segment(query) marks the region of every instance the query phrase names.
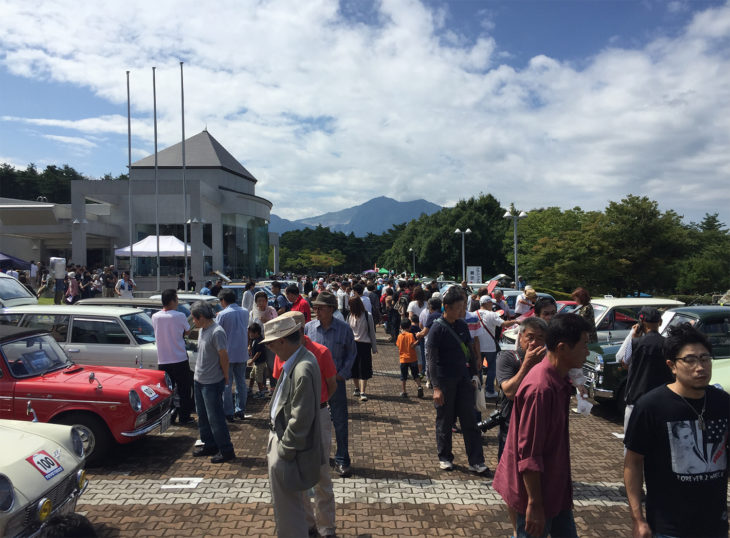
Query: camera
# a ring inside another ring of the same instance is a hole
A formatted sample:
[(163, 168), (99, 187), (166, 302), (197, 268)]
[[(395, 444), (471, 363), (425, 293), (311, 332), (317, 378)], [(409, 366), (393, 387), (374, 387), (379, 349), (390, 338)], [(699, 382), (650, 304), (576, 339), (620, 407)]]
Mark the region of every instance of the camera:
[(501, 410), (497, 409), (498, 410), (493, 411), (487, 419), (478, 423), (477, 422), (477, 426), (483, 433), (491, 429), (504, 423), (505, 419), (502, 414)]

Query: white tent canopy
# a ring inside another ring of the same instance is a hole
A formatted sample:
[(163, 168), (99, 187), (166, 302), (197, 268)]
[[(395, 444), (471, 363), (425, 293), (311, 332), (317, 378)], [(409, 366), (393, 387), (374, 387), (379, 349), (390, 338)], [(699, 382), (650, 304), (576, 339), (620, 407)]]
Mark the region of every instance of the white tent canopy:
[[(130, 249), (135, 257), (157, 257), (157, 236), (150, 235), (133, 245), (133, 250), (128, 246), (121, 248), (115, 250), (115, 256), (120, 257), (130, 257)], [(162, 257), (183, 257), (185, 254), (185, 243), (174, 236), (159, 236), (159, 255)], [(204, 245), (203, 248), (203, 255), (207, 256), (211, 256), (211, 249)], [(187, 251), (187, 255), (191, 257), (191, 247), (188, 243)]]

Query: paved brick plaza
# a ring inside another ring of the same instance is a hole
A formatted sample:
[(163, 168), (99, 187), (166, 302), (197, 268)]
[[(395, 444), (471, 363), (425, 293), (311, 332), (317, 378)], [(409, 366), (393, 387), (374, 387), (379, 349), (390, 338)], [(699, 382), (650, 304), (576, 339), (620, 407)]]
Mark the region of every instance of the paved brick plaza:
[[(350, 397), (350, 447), (353, 477), (348, 479), (335, 478), (338, 536), (510, 536), (510, 524), (499, 495), (491, 487), (491, 479), (469, 474), (460, 435), (455, 435), (455, 471), (439, 471), (435, 454), (434, 411), (428, 388), (425, 400), (418, 400), (410, 381), (410, 400), (401, 399), (397, 353), (394, 346), (379, 340), (380, 353), (374, 356), (375, 375), (368, 387), (369, 401), (363, 403)], [(212, 465), (207, 458), (192, 458), (191, 453), (198, 429), (174, 425), (165, 435), (153, 435), (112, 452), (108, 466), (90, 470), (91, 486), (81, 498), (77, 509), (91, 519), (101, 536), (153, 535), (158, 536), (271, 536), (275, 531), (266, 475), (267, 401), (249, 400), (251, 419), (230, 426), (237, 457), (232, 464)], [(612, 433), (621, 433), (622, 427), (617, 417), (599, 405), (590, 418), (573, 414), (570, 421), (576, 522), (581, 536), (630, 536), (631, 528), (627, 504), (622, 492), (622, 443)], [(484, 435), (486, 460), (492, 471), (496, 465), (496, 429)]]

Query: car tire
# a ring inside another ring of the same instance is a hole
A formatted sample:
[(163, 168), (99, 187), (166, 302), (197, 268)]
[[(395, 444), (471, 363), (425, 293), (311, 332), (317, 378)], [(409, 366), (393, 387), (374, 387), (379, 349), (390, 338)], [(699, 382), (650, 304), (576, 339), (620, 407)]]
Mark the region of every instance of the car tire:
[(73, 426), (78, 428), (83, 440), (87, 463), (91, 465), (100, 463), (106, 455), (112, 443), (112, 436), (107, 426), (102, 419), (97, 416), (90, 413), (68, 413), (53, 422)]

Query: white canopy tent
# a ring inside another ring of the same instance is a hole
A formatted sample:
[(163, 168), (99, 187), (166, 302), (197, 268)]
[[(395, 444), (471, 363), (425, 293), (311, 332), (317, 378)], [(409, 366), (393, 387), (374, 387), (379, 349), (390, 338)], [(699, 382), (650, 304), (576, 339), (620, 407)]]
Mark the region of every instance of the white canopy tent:
[[(134, 257), (157, 257), (157, 236), (150, 235), (133, 245), (133, 250), (128, 246), (114, 250), (116, 257), (129, 257), (132, 250)], [(159, 236), (159, 257), (183, 257), (185, 254), (185, 243), (174, 236)], [(204, 245), (203, 248), (203, 256), (209, 256), (213, 255), (211, 249)], [(191, 257), (191, 247), (188, 243), (187, 250), (187, 256)]]

